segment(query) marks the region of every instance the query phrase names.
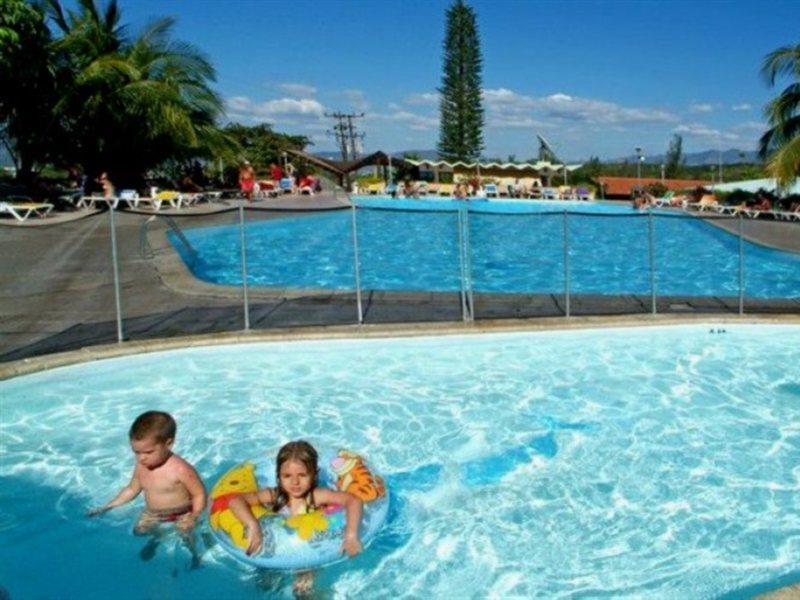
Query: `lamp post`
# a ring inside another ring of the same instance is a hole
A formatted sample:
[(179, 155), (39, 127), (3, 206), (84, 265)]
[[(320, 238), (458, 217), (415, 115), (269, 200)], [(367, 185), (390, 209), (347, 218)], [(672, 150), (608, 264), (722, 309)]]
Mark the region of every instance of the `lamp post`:
[(665, 182), (665, 164), (662, 163), (660, 166), (661, 170), (661, 181), (663, 185)]
[(641, 165), (644, 158), (641, 147), (636, 147), (635, 150), (637, 158), (637, 182), (640, 187), (641, 185)]

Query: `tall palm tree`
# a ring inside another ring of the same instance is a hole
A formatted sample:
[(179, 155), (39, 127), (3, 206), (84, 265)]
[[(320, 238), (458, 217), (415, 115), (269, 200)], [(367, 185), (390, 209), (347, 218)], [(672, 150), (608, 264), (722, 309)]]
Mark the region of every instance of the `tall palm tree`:
[(800, 44), (782, 47), (767, 55), (762, 66), (762, 74), (770, 86), (774, 86), (777, 78), (783, 76), (793, 77), (793, 81), (774, 99), (766, 106), (765, 111), (770, 127), (760, 140), (759, 152), (761, 157), (767, 160), (767, 172), (776, 178), (781, 188), (792, 184), (800, 175)]
[(55, 110), (61, 114), (76, 154), (90, 177), (101, 171), (109, 171), (117, 185), (136, 185), (144, 173), (168, 159), (183, 159), (215, 153), (233, 154), (236, 144), (215, 126), (215, 122), (223, 109), (222, 101), (209, 85), (215, 80), (215, 72), (207, 58), (189, 44), (169, 39), (173, 19), (163, 19), (153, 22), (135, 39), (129, 41), (125, 28), (119, 25), (120, 14), (115, 0), (110, 2), (102, 14), (92, 0), (79, 0), (80, 11), (65, 14), (58, 0), (49, 0), (50, 15), (63, 34), (57, 43), (71, 72), (71, 78)]

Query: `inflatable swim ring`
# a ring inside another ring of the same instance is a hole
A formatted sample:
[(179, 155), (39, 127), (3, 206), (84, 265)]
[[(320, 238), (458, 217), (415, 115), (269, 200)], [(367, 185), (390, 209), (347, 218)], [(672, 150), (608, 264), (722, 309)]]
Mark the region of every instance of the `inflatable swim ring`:
[[(239, 493), (254, 492), (261, 488), (275, 486), (275, 474), (274, 461), (246, 461), (228, 471), (215, 483), (210, 495), (209, 521), (212, 532), (223, 548), (237, 559), (245, 563), (270, 569), (299, 570), (323, 566), (342, 559), (340, 551), (345, 523), (345, 511), (339, 506), (327, 507), (305, 514), (290, 516), (275, 514), (263, 506), (251, 507), (262, 528), (263, 546), (259, 554), (246, 556), (247, 544), (244, 527), (228, 507), (229, 499)], [(361, 542), (366, 547), (385, 521), (389, 505), (388, 493), (381, 478), (372, 473), (361, 456), (346, 450), (336, 452), (320, 452), (320, 472), (318, 485), (350, 493), (363, 500), (364, 508), (359, 530)]]

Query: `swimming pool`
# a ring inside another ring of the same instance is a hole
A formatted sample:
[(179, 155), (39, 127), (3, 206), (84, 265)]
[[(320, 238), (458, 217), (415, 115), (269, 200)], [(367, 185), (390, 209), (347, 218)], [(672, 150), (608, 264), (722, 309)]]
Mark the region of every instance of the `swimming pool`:
[(210, 483), (238, 460), (271, 451), (288, 439), (302, 437), (330, 446), (345, 444), (365, 452), (390, 482), (394, 502), (389, 524), (362, 556), (322, 571), (318, 586), (334, 596), (451, 597), (455, 589), (481, 596), (698, 598), (757, 591), (778, 581), (800, 580), (800, 496), (797, 492), (800, 460), (800, 326), (693, 325), (674, 327), (377, 340), (280, 343), (201, 348), (129, 357), (64, 368), (0, 382), (0, 528), (0, 581), (13, 598), (82, 597), (264, 598), (265, 590), (284, 594), (290, 581), (241, 566), (213, 545), (205, 551), (200, 569), (188, 570), (189, 554), (171, 538), (165, 541), (148, 563), (138, 557), (144, 541), (129, 534), (139, 506), (129, 506), (92, 521), (82, 517), (87, 508), (107, 500), (127, 479), (132, 464), (125, 433), (136, 414), (155, 407), (173, 412), (180, 424), (176, 447)]
[[(570, 291), (575, 294), (650, 294), (650, 266), (648, 250), (648, 217), (628, 207), (585, 202), (456, 202), (444, 200), (402, 200), (356, 197), (361, 284), (364, 289), (406, 291), (457, 291), (461, 289), (457, 208), (469, 207), (469, 237), (472, 287), (476, 292), (562, 294), (565, 288), (564, 211), (568, 213)], [(355, 286), (350, 211), (329, 213), (248, 223), (247, 228), (248, 281), (250, 285), (281, 288), (354, 290)], [(739, 238), (701, 220), (657, 214), (653, 218), (655, 287), (659, 296), (739, 296)], [(173, 236), (169, 237), (195, 276), (213, 284), (241, 285), (241, 257), (238, 225), (186, 228), (185, 234), (197, 253), (196, 261)], [(753, 298), (800, 298), (800, 255), (778, 251), (747, 242), (744, 246), (744, 295)]]

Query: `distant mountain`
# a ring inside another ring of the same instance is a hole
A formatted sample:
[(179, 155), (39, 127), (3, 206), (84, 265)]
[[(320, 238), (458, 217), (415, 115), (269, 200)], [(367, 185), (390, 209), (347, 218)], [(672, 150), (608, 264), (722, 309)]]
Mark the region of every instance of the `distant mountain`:
[[(707, 150), (705, 151), (690, 153), (685, 153), (682, 158), (687, 166), (714, 165), (719, 163), (719, 150)], [(744, 151), (737, 149), (730, 149), (722, 152), (722, 162), (724, 165), (746, 163), (755, 163), (760, 162), (756, 151)], [(644, 164), (660, 164), (664, 163), (667, 155), (661, 154), (652, 156), (645, 156)], [(621, 162), (635, 163), (637, 159), (636, 155), (631, 155), (626, 157), (609, 160), (604, 162), (623, 163)]]
[[(755, 163), (760, 162), (756, 151), (744, 151), (737, 149), (729, 149), (722, 152), (722, 161), (723, 165), (746, 163)], [(683, 154), (683, 160), (687, 166), (716, 165), (719, 161), (719, 152), (715, 150), (708, 150), (699, 152)], [(393, 152), (391, 156), (400, 157), (409, 154), (418, 156), (423, 160), (439, 160), (438, 151), (429, 149), (427, 150), (408, 150)], [(621, 158), (603, 159), (600, 162), (609, 163), (635, 163), (637, 159), (636, 154)], [(667, 157), (663, 154), (650, 156), (646, 155), (643, 163), (650, 164), (663, 164)], [(337, 151), (314, 152), (316, 156), (329, 159), (340, 160), (341, 154)], [(582, 164), (587, 160), (567, 160), (566, 164)], [(371, 153), (366, 151), (362, 156)], [(486, 160), (485, 156), (482, 160)]]

